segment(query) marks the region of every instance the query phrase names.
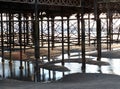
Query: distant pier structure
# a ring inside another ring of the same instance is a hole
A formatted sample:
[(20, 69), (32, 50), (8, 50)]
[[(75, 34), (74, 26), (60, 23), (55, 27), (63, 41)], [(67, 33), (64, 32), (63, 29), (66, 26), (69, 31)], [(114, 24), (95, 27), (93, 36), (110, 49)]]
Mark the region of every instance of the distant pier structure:
[[(58, 58), (57, 57), (61, 55), (61, 58), (59, 59), (61, 64), (60, 68), (64, 66), (66, 58), (64, 54), (68, 54), (67, 59), (71, 59), (71, 52), (78, 52), (79, 49), (80, 55), (80, 60), (82, 60), (82, 64), (81, 68), (82, 72), (85, 72), (86, 66), (86, 52), (89, 51), (96, 50), (97, 52), (97, 61), (101, 61), (101, 50), (104, 48), (111, 50), (112, 48), (112, 44), (117, 43), (119, 43), (120, 39), (120, 25), (119, 21), (120, 15), (120, 0), (0, 0), (0, 50), (1, 62), (3, 69), (2, 76), (5, 77), (5, 60), (9, 60), (9, 65), (12, 66), (14, 60), (19, 60), (20, 64), (19, 69), (20, 69), (20, 73), (21, 79), (23, 76), (23, 69), (26, 67), (23, 67), (23, 61), (25, 61), (28, 67), (27, 68), (29, 73), (29, 66), (31, 62), (34, 66), (34, 77), (35, 81), (39, 81), (40, 79), (40, 68), (44, 68), (43, 67), (54, 70), (55, 68), (59, 70), (59, 66), (56, 67), (54, 64), (52, 69), (50, 65), (49, 67), (49, 62), (58, 60)], [(13, 67), (10, 67), (11, 73), (9, 75), (14, 76), (13, 71), (12, 73)]]

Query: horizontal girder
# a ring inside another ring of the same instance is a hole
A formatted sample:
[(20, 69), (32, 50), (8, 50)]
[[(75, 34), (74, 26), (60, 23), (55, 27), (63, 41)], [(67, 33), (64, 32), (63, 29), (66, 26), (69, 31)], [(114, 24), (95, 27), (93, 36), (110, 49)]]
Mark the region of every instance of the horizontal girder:
[[(41, 4), (44, 5), (53, 5), (66, 6), (75, 6), (80, 7), (81, 5), (81, 0), (38, 0), (38, 4), (41, 5)], [(23, 3), (34, 4), (35, 2), (35, 0), (0, 0), (0, 1), (9, 2)]]

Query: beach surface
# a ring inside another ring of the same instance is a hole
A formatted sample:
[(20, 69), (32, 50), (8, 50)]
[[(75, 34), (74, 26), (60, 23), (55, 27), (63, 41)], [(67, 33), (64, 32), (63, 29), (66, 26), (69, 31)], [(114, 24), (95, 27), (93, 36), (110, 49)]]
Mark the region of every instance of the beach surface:
[[(120, 77), (119, 75), (111, 74), (94, 73), (73, 73), (75, 74), (71, 74), (67, 75), (60, 79), (56, 81), (52, 82), (37, 82), (23, 81), (11, 79), (0, 79), (0, 89), (120, 89)], [(116, 50), (115, 49), (115, 54), (114, 51), (110, 51), (108, 54), (108, 52), (106, 53), (102, 53), (103, 56), (103, 54), (106, 55), (102, 57), (106, 57), (108, 56), (112, 58), (113, 58), (114, 54), (116, 56), (114, 57), (120, 58), (120, 56), (118, 56), (120, 51)], [(96, 56), (96, 51), (95, 53), (91, 54), (91, 56)], [(89, 49), (90, 47), (87, 48), (90, 50), (90, 51), (95, 49), (94, 47), (90, 49)], [(79, 47), (75, 49), (74, 46), (72, 51), (73, 51), (77, 49), (81, 47)]]
[(120, 76), (116, 75), (108, 74), (92, 73), (75, 73), (73, 74), (67, 75), (65, 76), (61, 79), (57, 81), (51, 82), (34, 82), (22, 81), (10, 79), (4, 79), (0, 80), (0, 89), (120, 89)]

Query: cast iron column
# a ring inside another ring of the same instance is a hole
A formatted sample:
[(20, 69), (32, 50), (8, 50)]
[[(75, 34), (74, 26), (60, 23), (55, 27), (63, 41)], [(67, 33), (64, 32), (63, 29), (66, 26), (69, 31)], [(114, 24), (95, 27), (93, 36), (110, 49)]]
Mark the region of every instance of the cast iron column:
[(20, 54), (20, 68), (19, 66), (20, 72), (20, 77), (23, 78), (23, 67), (22, 54), (22, 22), (21, 17), (22, 19), (22, 14), (21, 13), (17, 14), (20, 16), (18, 16), (19, 24), (19, 42), (20, 52), (19, 56)]
[(61, 26), (62, 33), (62, 66), (64, 66), (64, 27), (63, 16), (61, 17), (62, 19), (61, 23), (62, 27)]
[(35, 0), (35, 23), (34, 21), (35, 25), (34, 23), (35, 26), (34, 31), (35, 29), (34, 33), (35, 31), (34, 35), (35, 34), (34, 36), (35, 40), (34, 44), (35, 42), (34, 46), (35, 44), (35, 57), (36, 61), (35, 70), (35, 81), (37, 81), (37, 83), (40, 79), (39, 73), (39, 69), (38, 62), (40, 54), (39, 49), (40, 51), (39, 42), (39, 24), (38, 20), (39, 22), (38, 13), (38, 0)]
[(0, 16), (1, 20), (1, 24), (0, 22), (1, 28), (1, 40), (2, 52), (2, 67), (3, 71), (1, 72), (3, 72), (3, 76), (1, 77), (5, 78), (5, 68), (4, 61), (5, 63), (4, 56), (4, 37), (3, 33), (4, 35), (3, 31), (4, 33), (3, 28), (3, 14), (2, 13), (0, 14), (1, 18)]
[(101, 59), (101, 21), (99, 17), (100, 14), (98, 6), (97, 0), (94, 0), (94, 9), (95, 13), (94, 11), (95, 15), (96, 25), (97, 39), (97, 60), (100, 61)]
[[(99, 17), (98, 16), (96, 22), (97, 22), (97, 53), (98, 53), (97, 57), (99, 57), (96, 59), (99, 61), (101, 60), (101, 21)], [(99, 15), (98, 15), (99, 16)]]
[(81, 30), (82, 42), (81, 46), (82, 52), (82, 71), (84, 74), (86, 69), (86, 65), (85, 52), (85, 29), (84, 16), (84, 0), (82, 0), (81, 3), (82, 4), (81, 9)]
[(52, 32), (51, 36), (52, 40), (51, 38), (52, 42), (52, 50), (54, 48), (55, 44), (55, 40), (54, 33), (55, 35), (54, 31), (55, 33), (54, 29), (55, 31), (54, 26), (54, 15), (51, 19), (51, 28), (52, 26), (51, 31)]
[(80, 45), (80, 38), (81, 40), (80, 36), (81, 38), (80, 33), (80, 16), (78, 12), (77, 14), (77, 23), (78, 35), (78, 45)]

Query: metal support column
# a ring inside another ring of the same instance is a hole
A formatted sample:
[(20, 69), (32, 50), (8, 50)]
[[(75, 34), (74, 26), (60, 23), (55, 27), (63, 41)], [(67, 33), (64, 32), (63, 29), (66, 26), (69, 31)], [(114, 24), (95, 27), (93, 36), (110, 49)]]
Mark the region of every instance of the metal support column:
[(64, 66), (64, 27), (63, 16), (61, 17), (62, 19), (62, 23), (61, 21), (62, 29), (61, 27), (62, 33), (62, 66)]
[[(48, 37), (48, 57), (47, 55), (48, 59), (48, 61), (49, 63), (51, 58), (50, 57), (50, 37), (51, 39), (50, 34), (50, 22), (49, 24), (50, 20), (49, 22), (50, 19), (48, 15), (47, 20), (47, 25)], [(51, 81), (51, 71), (49, 70), (48, 69), (49, 73), (49, 81)]]
[(48, 37), (48, 61), (50, 61), (50, 28), (49, 19), (49, 15), (47, 18), (47, 25)]
[(113, 31), (112, 33), (113, 27), (113, 23), (112, 14), (113, 13), (109, 12), (109, 48), (111, 51), (111, 46), (113, 39)]
[(82, 52), (82, 72), (85, 73), (86, 68), (86, 64), (85, 51), (85, 28), (84, 15), (84, 0), (82, 0), (82, 4), (81, 15), (81, 30), (82, 42), (81, 46)]
[(81, 41), (80, 32), (80, 17), (78, 12), (77, 17), (77, 23), (78, 35), (78, 45), (80, 45), (80, 39)]
[(88, 35), (89, 39), (89, 45), (90, 47), (91, 35), (90, 29), (91, 31), (90, 26), (90, 14), (88, 14), (88, 29), (89, 37)]
[(22, 61), (23, 63), (22, 58), (22, 21), (21, 20), (22, 16), (20, 12), (18, 17), (19, 23), (19, 42), (20, 46), (19, 44), (20, 48), (20, 55), (19, 53), (20, 57), (20, 68), (19, 66), (20, 72), (20, 76), (22, 79), (23, 75), (23, 68), (22, 64), (23, 66)]
[(12, 44), (11, 46), (12, 42), (12, 33), (11, 29), (12, 31), (11, 26), (11, 13), (9, 13), (9, 36), (8, 40), (10, 52), (10, 58), (9, 56), (10, 60), (9, 62), (10, 66), (12, 62), (11, 55), (11, 50), (12, 52), (11, 48)]
[(96, 21), (97, 23), (97, 54), (98, 52), (97, 58), (98, 56), (97, 60), (100, 61), (101, 59), (101, 21), (99, 17), (98, 17)]
[(99, 17), (100, 13), (99, 14), (99, 10), (98, 6), (99, 8), (97, 1), (98, 0), (94, 0), (94, 4), (95, 14), (96, 25), (97, 39), (97, 60), (100, 61), (101, 59), (101, 21)]
[(27, 46), (29, 43), (29, 28), (28, 30), (29, 25), (28, 16), (26, 16), (26, 38), (27, 42), (26, 40)]
[(67, 31), (68, 43), (68, 59), (70, 56), (70, 33), (69, 29), (70, 31), (69, 24), (69, 15), (67, 18)]
[(51, 35), (52, 39), (51, 37), (52, 43), (52, 49), (53, 49), (55, 45), (54, 36), (54, 31), (55, 33), (54, 28), (54, 17), (52, 17), (51, 20), (51, 26), (52, 26), (51, 30), (52, 34), (51, 33), (52, 37)]
[[(41, 45), (43, 48), (43, 42), (44, 44), (43, 37), (43, 17), (41, 17)], [(41, 13), (41, 15), (42, 15), (42, 14)]]
[(107, 29), (107, 51), (109, 48), (109, 25), (108, 22), (109, 24), (108, 19), (109, 16), (108, 15), (108, 12), (106, 17)]
[(13, 42), (12, 35), (13, 37), (12, 29), (13, 31), (12, 26), (12, 21), (11, 23), (12, 18), (12, 14), (10, 12), (9, 15), (9, 47), (10, 51), (9, 49), (10, 52), (9, 57), (10, 55), (9, 60), (9, 65), (11, 78), (13, 76), (12, 69), (12, 58), (10, 57), (12, 57), (11, 53), (12, 55), (12, 50), (11, 50)]
[(5, 76), (5, 69), (4, 65), (5, 67), (4, 62), (4, 40), (3, 36), (4, 38), (3, 33), (3, 15), (2, 17), (3, 14), (1, 12), (0, 16), (1, 14), (1, 24), (0, 22), (1, 26), (1, 42), (2, 54), (2, 71), (3, 69), (2, 73), (3, 71), (2, 75), (4, 79)]
[(35, 42), (34, 40), (35, 45), (34, 43), (35, 47), (35, 57), (36, 61), (35, 64), (36, 62), (35, 67), (35, 80), (36, 82), (40, 81), (40, 77), (39, 72), (40, 72), (38, 64), (38, 60), (40, 59), (40, 54), (39, 49), (40, 51), (39, 42), (39, 24), (38, 20), (39, 22), (38, 11), (38, 0), (35, 0), (35, 23), (34, 21), (35, 28), (33, 29), (35, 33), (34, 32), (35, 36), (34, 34)]

